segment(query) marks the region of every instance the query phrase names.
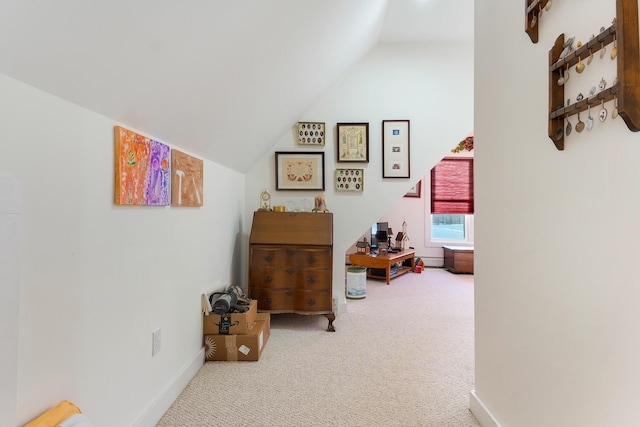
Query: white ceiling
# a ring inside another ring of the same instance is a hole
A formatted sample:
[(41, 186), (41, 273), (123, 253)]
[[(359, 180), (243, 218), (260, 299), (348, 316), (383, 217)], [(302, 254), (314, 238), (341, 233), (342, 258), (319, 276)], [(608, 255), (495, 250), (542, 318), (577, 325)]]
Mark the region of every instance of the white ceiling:
[[(246, 172), (323, 92), (359, 59), (378, 43), (417, 43), (450, 40), (473, 40), (473, 0), (183, 0), (120, 0), (98, 1), (76, 0), (0, 0), (0, 72), (113, 119), (133, 128), (241, 172)], [(251, 155), (238, 156), (224, 147), (245, 147)]]

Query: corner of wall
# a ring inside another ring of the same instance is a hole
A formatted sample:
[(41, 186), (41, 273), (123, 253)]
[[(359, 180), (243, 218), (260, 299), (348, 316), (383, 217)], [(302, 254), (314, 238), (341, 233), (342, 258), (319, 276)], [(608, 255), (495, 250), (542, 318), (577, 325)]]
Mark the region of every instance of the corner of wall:
[(177, 374), (158, 395), (134, 424), (134, 427), (154, 427), (200, 369), (203, 366), (205, 358), (204, 353), (204, 348), (200, 348)]
[(470, 401), (469, 408), (471, 412), (478, 421), (482, 427), (503, 427), (497, 420), (486, 406), (478, 396), (475, 390), (470, 390)]

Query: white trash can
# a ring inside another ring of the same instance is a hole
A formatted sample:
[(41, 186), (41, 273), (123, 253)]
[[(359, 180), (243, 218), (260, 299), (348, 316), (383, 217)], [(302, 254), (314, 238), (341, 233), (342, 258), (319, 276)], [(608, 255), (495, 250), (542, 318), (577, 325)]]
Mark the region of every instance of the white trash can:
[(347, 298), (357, 299), (366, 297), (366, 267), (348, 267), (347, 270)]

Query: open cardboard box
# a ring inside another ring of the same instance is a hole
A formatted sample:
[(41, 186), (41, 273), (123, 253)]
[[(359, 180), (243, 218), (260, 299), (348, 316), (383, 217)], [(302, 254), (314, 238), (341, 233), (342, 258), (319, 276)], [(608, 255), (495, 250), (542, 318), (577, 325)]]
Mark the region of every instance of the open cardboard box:
[(213, 313), (205, 313), (203, 316), (203, 335), (214, 334), (224, 334), (228, 335), (235, 334), (246, 334), (256, 320), (257, 308), (257, 301), (252, 299), (248, 310), (244, 313), (232, 313), (221, 315)]
[(255, 321), (247, 333), (243, 335), (227, 335), (213, 334), (204, 336), (205, 354), (206, 361), (258, 361), (270, 334), (270, 313), (257, 313)]

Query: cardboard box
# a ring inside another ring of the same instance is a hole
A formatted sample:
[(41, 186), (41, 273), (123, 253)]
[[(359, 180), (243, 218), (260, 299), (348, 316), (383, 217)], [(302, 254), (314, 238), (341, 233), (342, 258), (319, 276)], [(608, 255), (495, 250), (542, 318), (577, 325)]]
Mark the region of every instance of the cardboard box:
[(249, 306), (249, 310), (244, 313), (233, 313), (221, 315), (213, 313), (205, 314), (203, 316), (203, 335), (221, 334), (225, 335), (240, 334), (246, 334), (256, 320), (257, 308), (257, 300), (252, 300)]
[(205, 355), (205, 361), (258, 361), (269, 337), (270, 333), (270, 313), (257, 313), (256, 320), (246, 335), (204, 335)]

